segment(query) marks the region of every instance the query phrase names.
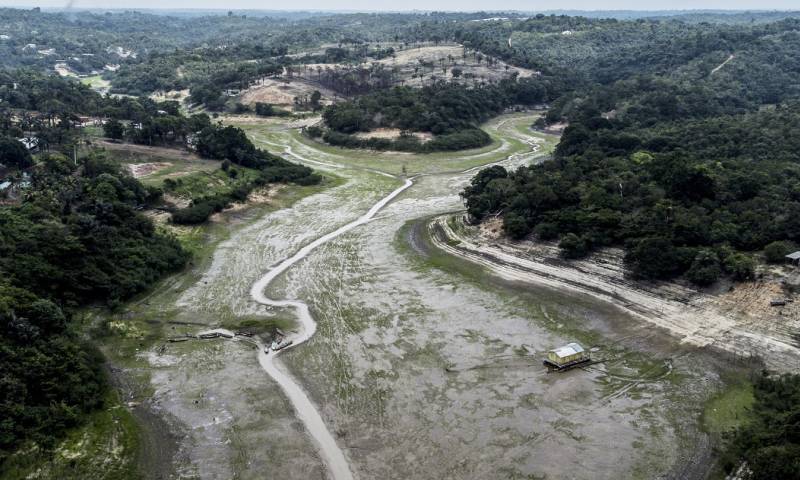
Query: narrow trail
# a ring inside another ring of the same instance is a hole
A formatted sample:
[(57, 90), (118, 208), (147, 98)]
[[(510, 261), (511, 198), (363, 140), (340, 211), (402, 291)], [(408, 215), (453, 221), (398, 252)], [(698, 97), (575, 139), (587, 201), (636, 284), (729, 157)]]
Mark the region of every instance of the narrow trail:
[[(423, 174), (405, 180), (403, 185), (397, 188), (372, 206), (364, 215), (313, 241), (271, 269), (251, 287), (250, 294), (255, 301), (266, 306), (283, 308), (288, 307), (296, 311), (299, 322), (299, 331), (288, 336), (285, 341), (292, 341), (291, 347), (265, 353), (264, 345), (258, 342), (258, 360), (263, 370), (277, 382), (296, 410), (297, 416), (307, 429), (331, 475), (334, 480), (352, 480), (353, 476), (344, 453), (339, 447), (316, 408), (300, 384), (277, 358), (280, 354), (309, 340), (317, 331), (317, 323), (312, 316), (306, 303), (298, 300), (286, 299), (278, 300), (267, 297), (265, 291), (275, 279), (294, 265), (304, 259), (317, 248), (347, 232), (372, 220), (381, 210), (401, 193), (413, 185), (413, 179), (427, 175)], [(528, 139), (524, 141), (529, 147), (531, 151), (514, 153), (499, 161), (466, 169), (455, 173), (466, 174), (493, 165), (503, 163), (529, 155), (538, 153), (541, 146), (535, 139)], [(259, 140), (276, 147), (282, 147), (285, 154), (301, 161), (336, 169), (347, 168), (343, 165), (330, 163), (309, 159), (294, 152), (290, 145), (280, 145), (263, 138)], [(395, 179), (400, 178), (385, 172), (369, 168), (360, 169)]]
[(728, 58), (725, 60), (719, 65), (713, 69), (711, 71), (709, 75), (716, 73), (718, 71), (735, 58), (735, 54), (730, 54)]
[(307, 341), (316, 333), (317, 323), (311, 315), (307, 304), (298, 300), (275, 300), (267, 297), (265, 291), (272, 281), (296, 263), (302, 260), (318, 247), (355, 228), (368, 222), (392, 200), (414, 183), (410, 179), (406, 179), (404, 184), (376, 203), (366, 214), (319, 238), (302, 248), (296, 253), (273, 268), (263, 277), (253, 285), (250, 293), (254, 300), (265, 305), (275, 307), (289, 307), (295, 309), (300, 323), (300, 331), (286, 338), (293, 342), (291, 346), (277, 352), (273, 351), (265, 354), (263, 345), (259, 344), (258, 357), (261, 366), (279, 385), (295, 408), (298, 418), (302, 421), (315, 443), (334, 480), (351, 480), (353, 476), (343, 452), (339, 447), (310, 399), (290, 373), (275, 360), (281, 353)]

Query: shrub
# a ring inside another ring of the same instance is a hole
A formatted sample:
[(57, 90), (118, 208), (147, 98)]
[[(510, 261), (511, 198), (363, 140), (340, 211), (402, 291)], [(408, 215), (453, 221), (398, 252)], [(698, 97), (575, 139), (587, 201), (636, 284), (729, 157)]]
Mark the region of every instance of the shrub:
[(177, 210), (172, 215), (172, 222), (176, 224), (193, 225), (202, 223), (206, 221), (214, 211), (214, 206), (208, 202), (202, 201), (197, 203), (193, 204), (188, 207)]
[(512, 212), (505, 215), (503, 219), (503, 227), (505, 232), (513, 239), (518, 240), (523, 238), (530, 232), (530, 228), (525, 218), (518, 214), (513, 212)]
[(558, 227), (555, 223), (544, 222), (535, 226), (533, 230), (534, 234), (541, 240), (552, 240), (558, 237), (559, 231)]
[(323, 129), (317, 126), (310, 126), (305, 129), (306, 134), (311, 138), (314, 139), (322, 137), (323, 133)]
[(755, 277), (755, 262), (751, 256), (740, 253), (733, 253), (725, 258), (723, 265), (725, 271), (733, 276), (734, 279), (738, 281), (744, 281), (753, 280)]
[(559, 245), (561, 256), (565, 258), (571, 259), (584, 258), (589, 252), (589, 247), (585, 238), (572, 233), (568, 233), (562, 237)]
[(243, 113), (250, 112), (250, 107), (247, 105), (238, 102), (234, 105), (233, 110), (233, 112), (237, 114), (241, 114)]
[(273, 116), (277, 116), (282, 117), (291, 115), (289, 111), (275, 107), (272, 105), (267, 103), (257, 102), (255, 105), (255, 113), (260, 116), (264, 116), (266, 117)]
[(764, 249), (765, 259), (770, 263), (783, 263), (785, 260), (785, 256), (793, 251), (793, 247), (790, 243), (783, 241), (776, 241), (767, 245)]
[(711, 284), (718, 280), (722, 272), (719, 259), (716, 253), (710, 250), (703, 249), (699, 251), (695, 257), (690, 268), (686, 273), (687, 278), (693, 283), (702, 286), (706, 286)]

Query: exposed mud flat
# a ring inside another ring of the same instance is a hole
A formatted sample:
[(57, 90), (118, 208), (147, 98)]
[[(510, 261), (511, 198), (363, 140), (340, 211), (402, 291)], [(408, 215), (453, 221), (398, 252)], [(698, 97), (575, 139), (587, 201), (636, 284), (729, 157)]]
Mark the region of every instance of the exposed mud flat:
[(666, 330), (684, 342), (702, 347), (712, 347), (740, 355), (761, 357), (770, 368), (780, 371), (794, 370), (800, 359), (800, 349), (791, 335), (800, 331), (800, 316), (791, 314), (797, 310), (793, 305), (779, 309), (769, 307), (769, 301), (783, 293), (775, 283), (749, 283), (737, 285), (725, 294), (714, 294), (671, 282), (648, 283), (631, 281), (625, 277), (622, 259), (624, 253), (618, 249), (606, 249), (585, 260), (565, 261), (560, 259), (556, 244), (530, 241), (514, 242), (496, 236), (496, 231), (466, 226), (461, 215), (437, 217), (431, 224), (432, 235), (437, 247), (475, 262), (506, 278), (573, 290), (620, 306), (641, 319)]
[[(401, 225), (424, 214), (461, 207), (455, 189), (471, 178), (468, 174), (457, 180), (448, 176), (423, 178), (369, 227), (325, 246), (287, 275), (287, 296), (307, 299), (320, 323), (320, 333), (307, 348), (288, 353), (291, 369), (306, 380), (306, 385), (341, 436), (340, 442), (349, 452), (360, 478), (510, 478), (534, 475), (562, 478), (654, 478), (689, 456), (682, 445), (702, 439), (691, 423), (699, 411), (686, 407), (717, 381), (715, 373), (692, 373), (699, 360), (672, 346), (651, 360), (600, 343), (599, 357), (609, 356), (608, 363), (563, 374), (547, 374), (541, 363), (544, 351), (575, 339), (575, 324), (608, 325), (605, 317), (622, 313), (581, 300), (533, 294), (516, 297), (506, 292), (483, 288), (458, 276), (415, 266), (387, 240), (396, 236)], [(648, 332), (635, 326), (627, 332), (646, 339)], [(452, 192), (431, 198), (432, 192)], [(580, 341), (593, 341), (591, 334)], [(682, 357), (670, 359), (678, 351)]]
[[(268, 394), (276, 388), (264, 374), (254, 360), (256, 353), (253, 345), (244, 342), (224, 341), (218, 339), (172, 344), (168, 347), (171, 360), (166, 363), (159, 360), (158, 356), (151, 358), (151, 382), (155, 390), (152, 396), (153, 410), (176, 420), (181, 427), (180, 449), (178, 453), (175, 478), (263, 478), (263, 472), (268, 471), (277, 476), (293, 478), (319, 478), (324, 476), (323, 467), (301, 433), (303, 427), (294, 417), (290, 406), (281, 395)], [(280, 456), (270, 446), (280, 444)]]
[[(539, 137), (522, 128), (536, 117), (511, 116), (498, 119), (491, 126), (502, 139), (497, 149), (437, 163), (411, 155), (412, 168), (440, 173), (420, 177), (370, 221), (323, 244), (272, 282), (264, 293), (268, 298), (297, 299), (307, 304), (318, 325), (314, 338), (280, 356), (310, 398), (347, 460), (355, 478), (418, 479), (445, 478), (655, 478), (660, 475), (687, 478), (674, 468), (708, 454), (709, 444), (694, 428), (704, 399), (720, 382), (715, 366), (693, 347), (655, 337), (649, 325), (615, 307), (569, 289), (510, 289), (477, 268), (453, 270), (432, 255), (423, 238), (409, 247), (402, 227), (410, 222), (463, 208), (458, 193), (475, 174), (475, 164), (498, 162), (510, 168), (544, 158), (553, 138)], [(218, 339), (177, 343), (139, 353), (148, 368), (155, 408), (174, 422), (180, 437), (173, 478), (263, 478), (265, 474), (284, 479), (325, 478), (328, 473), (315, 447), (281, 390), (259, 367), (257, 351), (245, 341)], [(252, 137), (259, 143), (284, 147), (284, 155), (346, 178), (346, 183), (298, 201), (293, 208), (273, 212), (235, 231), (216, 250), (200, 280), (186, 291), (176, 284), (162, 307), (175, 312), (169, 334), (196, 332), (239, 318), (289, 316), (292, 312), (254, 302), (249, 290), (266, 272), (317, 239), (358, 218), (402, 183), (374, 170), (376, 163), (365, 157), (349, 159), (343, 151), (316, 149), (273, 122)], [(575, 339), (596, 350), (592, 353), (605, 362), (560, 374), (548, 374), (540, 362), (544, 351)]]

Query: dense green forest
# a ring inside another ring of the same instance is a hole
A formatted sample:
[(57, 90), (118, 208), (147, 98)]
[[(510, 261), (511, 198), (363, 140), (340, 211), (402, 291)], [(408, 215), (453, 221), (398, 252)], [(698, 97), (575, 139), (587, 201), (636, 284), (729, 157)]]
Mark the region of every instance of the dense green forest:
[[(777, 23), (741, 28), (728, 44), (741, 46), (729, 63), (715, 70), (726, 58), (720, 54), (712, 64), (706, 56), (718, 51), (720, 38), (730, 27), (723, 27), (687, 43), (682, 36), (673, 40), (676, 55), (656, 55), (643, 72), (605, 84), (606, 76), (593, 79), (586, 87), (577, 86), (556, 100), (541, 123), (569, 121), (552, 161), (510, 172), (495, 168), (481, 173), (463, 193), (470, 215), (479, 220), (490, 213), (503, 212), (506, 232), (516, 239), (533, 233), (543, 239), (559, 239), (565, 257), (583, 257), (597, 247), (617, 245), (626, 247), (626, 260), (633, 274), (645, 278), (667, 278), (684, 274), (694, 282), (705, 286), (727, 272), (739, 278), (752, 277), (752, 262), (745, 253), (763, 248), (774, 241), (800, 241), (795, 218), (800, 206), (796, 185), (798, 180), (797, 139), (791, 133), (799, 127), (797, 110), (800, 36), (795, 33), (794, 19)], [(686, 62), (660, 74), (648, 73), (668, 59), (674, 63)], [(615, 54), (605, 61), (627, 64)]]
[(25, 441), (33, 441), (45, 448), (51, 447), (67, 429), (80, 424), (85, 414), (100, 406), (106, 386), (99, 353), (76, 333), (69, 320), (76, 308), (98, 302), (112, 306), (143, 290), (166, 274), (182, 268), (189, 256), (175, 239), (158, 233), (151, 222), (137, 211), (137, 207), (157, 201), (160, 192), (143, 186), (112, 163), (99, 156), (85, 157), (78, 166), (60, 154), (43, 156), (31, 173), (30, 185), (22, 203), (0, 207), (0, 365), (4, 374), (0, 377), (0, 463)]
[(754, 383), (755, 402), (751, 414), (752, 419), (736, 431), (733, 435), (731, 448), (724, 456), (726, 470), (735, 470), (740, 467), (742, 458), (745, 462), (743, 477), (755, 480), (771, 480), (776, 479), (795, 480), (800, 479), (800, 375), (771, 376), (764, 373)]
[[(322, 135), (327, 143), (353, 148), (389, 149), (422, 152), (444, 150), (457, 150), (487, 145), (491, 140), (487, 134), (478, 128), (479, 124), (503, 112), (505, 108), (515, 105), (527, 106), (539, 104), (553, 97), (552, 79), (528, 78), (518, 80), (512, 77), (493, 84), (482, 85), (474, 88), (462, 84), (442, 82), (419, 89), (408, 87), (396, 87), (361, 96), (354, 100), (329, 106), (322, 115), (329, 130), (312, 132), (313, 136)], [(350, 134), (382, 127), (396, 128), (410, 132), (429, 132), (436, 135), (432, 141), (422, 144), (411, 136), (404, 136), (394, 141), (380, 138), (358, 139)]]

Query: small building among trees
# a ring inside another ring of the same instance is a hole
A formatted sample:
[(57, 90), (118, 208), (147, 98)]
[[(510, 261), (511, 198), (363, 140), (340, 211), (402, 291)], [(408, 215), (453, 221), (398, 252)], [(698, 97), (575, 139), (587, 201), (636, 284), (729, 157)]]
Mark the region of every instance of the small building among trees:
[(787, 262), (792, 264), (793, 265), (800, 265), (800, 251), (796, 251), (794, 252), (789, 254), (785, 256), (785, 258)]

